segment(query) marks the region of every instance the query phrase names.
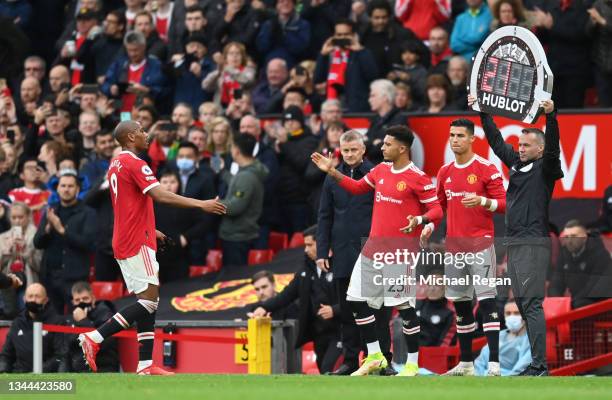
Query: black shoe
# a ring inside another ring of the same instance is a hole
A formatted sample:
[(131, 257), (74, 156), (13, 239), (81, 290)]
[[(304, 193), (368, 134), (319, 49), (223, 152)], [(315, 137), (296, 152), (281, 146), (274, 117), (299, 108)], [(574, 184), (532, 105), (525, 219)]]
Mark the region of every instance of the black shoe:
[(327, 375), (340, 376), (345, 376), (349, 375), (358, 369), (358, 367), (351, 366), (346, 364), (342, 364), (336, 370), (332, 372), (328, 372)]
[(546, 367), (542, 368), (533, 367), (532, 365), (529, 365), (526, 369), (519, 374), (519, 376), (549, 376), (548, 370)]
[(389, 364), (388, 366), (380, 371), (380, 375), (383, 376), (394, 376), (398, 374), (398, 372)]

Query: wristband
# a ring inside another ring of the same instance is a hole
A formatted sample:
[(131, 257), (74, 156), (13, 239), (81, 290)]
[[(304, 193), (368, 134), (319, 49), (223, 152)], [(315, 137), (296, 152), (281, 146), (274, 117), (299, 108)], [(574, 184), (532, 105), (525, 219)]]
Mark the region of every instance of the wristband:
[(481, 196), (480, 206), (481, 205), (483, 207), (485, 207), (487, 198), (483, 196)]

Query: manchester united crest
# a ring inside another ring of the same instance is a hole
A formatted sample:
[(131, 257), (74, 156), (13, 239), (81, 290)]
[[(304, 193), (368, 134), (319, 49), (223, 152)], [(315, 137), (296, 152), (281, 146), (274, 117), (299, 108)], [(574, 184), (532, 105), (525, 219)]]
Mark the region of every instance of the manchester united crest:
[(477, 175), (473, 174), (470, 174), (467, 178), (467, 180), (469, 184), (473, 184), (477, 182), (478, 178), (477, 179)]
[(397, 183), (396, 188), (400, 192), (405, 190), (407, 186), (405, 182), (403, 181), (401, 181)]

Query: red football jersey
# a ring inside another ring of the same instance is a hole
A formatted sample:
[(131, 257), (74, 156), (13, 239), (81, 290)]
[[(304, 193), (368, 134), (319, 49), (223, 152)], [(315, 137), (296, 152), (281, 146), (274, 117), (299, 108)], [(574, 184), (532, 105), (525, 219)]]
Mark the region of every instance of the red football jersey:
[[(437, 178), (437, 193), (440, 203), (447, 213), (447, 237), (455, 238), (494, 237), (493, 212), (503, 213), (505, 209), (505, 191), (501, 174), (492, 163), (476, 154), (470, 161), (464, 164), (459, 164), (452, 162), (445, 165), (439, 170)], [(497, 204), (494, 211), (489, 210), (481, 206), (470, 208), (464, 206), (460, 201), (468, 194), (474, 194), (495, 200)]]
[(340, 181), (340, 186), (354, 194), (360, 194), (371, 190), (375, 191), (370, 238), (407, 237), (420, 237), (421, 227), (408, 234), (402, 234), (399, 230), (409, 224), (406, 217), (410, 215), (416, 216), (425, 215), (435, 224), (441, 219), (442, 215), (434, 185), (429, 177), (412, 163), (400, 170), (394, 170), (391, 163), (381, 163), (375, 167), (363, 178), (359, 182), (346, 177)]
[[(29, 189), (25, 187), (16, 188), (9, 191), (8, 196), (12, 202), (20, 202), (24, 203), (30, 207), (38, 206), (47, 203), (50, 193), (48, 190), (34, 189)], [(32, 216), (34, 224), (38, 227), (44, 211), (40, 209), (33, 212)]]
[(129, 151), (122, 151), (119, 156), (112, 160), (107, 174), (110, 186), (110, 192), (114, 213), (114, 224), (112, 245), (115, 259), (126, 259), (139, 253), (143, 244), (156, 251), (156, 240), (155, 221), (152, 198), (146, 193), (159, 184), (151, 169), (145, 162)]

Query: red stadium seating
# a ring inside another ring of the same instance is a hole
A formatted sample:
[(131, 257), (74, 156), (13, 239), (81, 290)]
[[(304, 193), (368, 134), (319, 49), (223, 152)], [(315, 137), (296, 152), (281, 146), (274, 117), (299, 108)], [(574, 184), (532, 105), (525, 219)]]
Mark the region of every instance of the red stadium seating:
[(272, 231), (269, 235), (268, 242), (268, 246), (275, 254), (282, 250), (286, 249), (288, 247), (289, 239), (287, 233), (276, 232)]
[(92, 291), (97, 300), (107, 300), (111, 301), (123, 297), (124, 293), (123, 283), (115, 281), (95, 281), (91, 283)]
[(272, 250), (268, 249), (264, 250), (250, 250), (248, 254), (248, 265), (263, 264), (271, 261), (274, 254)]
[(312, 342), (307, 342), (302, 348), (302, 373), (310, 375), (319, 375), (319, 371), (316, 362), (316, 356), (314, 352), (314, 347)]
[(206, 259), (206, 265), (210, 267), (215, 268), (217, 271), (221, 269), (222, 265), (222, 260), (223, 256), (221, 250), (211, 249), (210, 251), (209, 249)]
[[(570, 341), (570, 323), (558, 325), (556, 329), (551, 329), (547, 330), (546, 340), (547, 346), (547, 359), (551, 362), (557, 362), (557, 349), (560, 344), (567, 343)], [(546, 318), (549, 318), (569, 312), (571, 309), (571, 297), (545, 297), (543, 304), (544, 311)]]
[(293, 248), (300, 247), (304, 245), (304, 238), (302, 233), (301, 232), (298, 232), (294, 233), (289, 244), (289, 248)]
[(192, 277), (200, 276), (215, 272), (216, 272), (220, 269), (211, 267), (211, 266), (206, 265), (204, 266), (190, 266), (189, 271), (189, 276)]

